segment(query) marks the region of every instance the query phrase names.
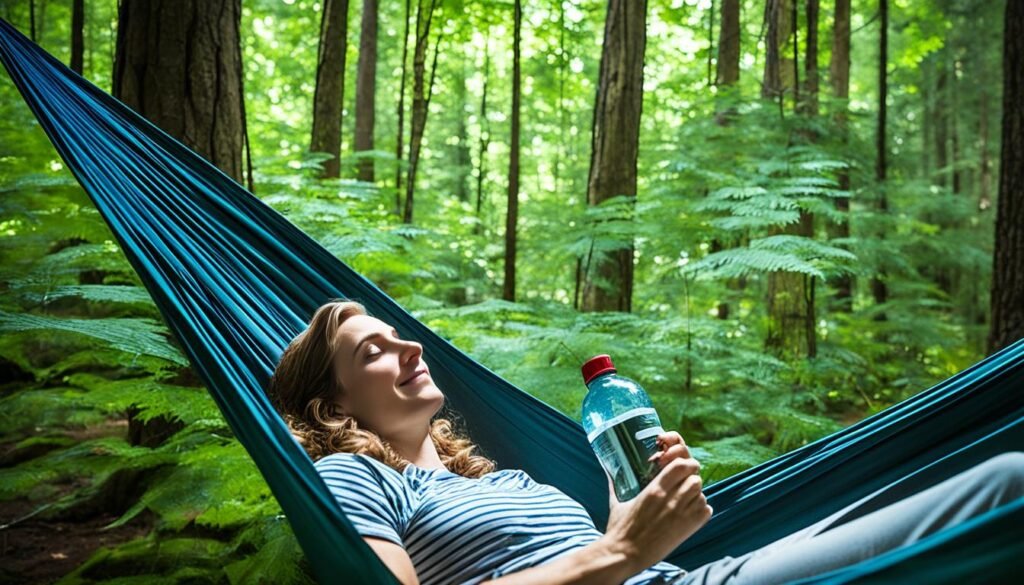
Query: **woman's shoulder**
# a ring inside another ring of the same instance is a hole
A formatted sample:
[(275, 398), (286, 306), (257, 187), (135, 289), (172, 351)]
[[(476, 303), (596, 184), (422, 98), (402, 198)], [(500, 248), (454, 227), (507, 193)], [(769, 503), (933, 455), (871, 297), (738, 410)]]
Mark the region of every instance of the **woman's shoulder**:
[(356, 453), (340, 452), (326, 455), (313, 463), (319, 473), (332, 472), (347, 472), (345, 471), (368, 473), (383, 478), (390, 475), (401, 476), (399, 473), (384, 463), (368, 455)]

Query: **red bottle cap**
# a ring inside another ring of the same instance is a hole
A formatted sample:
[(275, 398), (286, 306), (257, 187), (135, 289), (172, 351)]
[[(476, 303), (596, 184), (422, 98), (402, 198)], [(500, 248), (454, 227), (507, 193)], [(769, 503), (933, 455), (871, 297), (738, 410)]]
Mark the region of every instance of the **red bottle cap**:
[(599, 375), (610, 372), (615, 372), (616, 370), (609, 355), (605, 354), (601, 354), (591, 358), (585, 362), (581, 368), (585, 384), (589, 384), (589, 382)]

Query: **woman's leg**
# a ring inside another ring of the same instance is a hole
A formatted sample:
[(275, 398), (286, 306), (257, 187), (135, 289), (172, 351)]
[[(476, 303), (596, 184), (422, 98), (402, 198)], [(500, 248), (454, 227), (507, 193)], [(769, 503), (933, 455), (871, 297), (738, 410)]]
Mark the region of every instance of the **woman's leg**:
[(841, 519), (879, 492), (874, 493), (812, 525), (740, 557), (727, 557), (700, 567), (688, 573), (680, 583), (687, 585), (770, 585), (819, 574), (858, 562), (895, 548), (915, 542), (926, 536), (1024, 496), (1024, 452), (1009, 452), (994, 457), (923, 491), (848, 522)]

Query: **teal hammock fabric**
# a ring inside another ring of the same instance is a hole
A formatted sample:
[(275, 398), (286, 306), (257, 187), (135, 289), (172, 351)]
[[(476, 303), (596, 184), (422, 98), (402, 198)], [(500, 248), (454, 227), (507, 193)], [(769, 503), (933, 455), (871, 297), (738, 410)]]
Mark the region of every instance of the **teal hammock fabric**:
[[(7, 22), (0, 19), (0, 59), (64, 161), (95, 204), (241, 443), (248, 450), (285, 512), (318, 580), (327, 584), (343, 574), (350, 583), (398, 583), (341, 512), (308, 459), (271, 406), (263, 390), (284, 347), (301, 330), (319, 305), (332, 297), (360, 300), (374, 316), (393, 324), (404, 338), (420, 340), (434, 378), (471, 437), (502, 468), (523, 468), (539, 482), (552, 484), (583, 504), (601, 530), (607, 523), (607, 483), (579, 424), (496, 375), (420, 323), (393, 300), (219, 170), (32, 43)], [(890, 483), (896, 486), (874, 509), (927, 487), (1001, 452), (1024, 449), (1024, 344), (1024, 339), (945, 381), (845, 429), (707, 487), (705, 493), (716, 515), (665, 560), (690, 569), (728, 555), (737, 556), (795, 531)], [(959, 582), (1015, 576), (1024, 555), (1024, 499), (903, 548), (802, 583), (908, 582)]]

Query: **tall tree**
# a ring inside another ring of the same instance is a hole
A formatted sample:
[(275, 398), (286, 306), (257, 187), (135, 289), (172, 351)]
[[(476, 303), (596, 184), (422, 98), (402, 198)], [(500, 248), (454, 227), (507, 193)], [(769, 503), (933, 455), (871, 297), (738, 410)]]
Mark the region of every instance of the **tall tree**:
[(739, 67), (741, 54), (740, 47), (740, 0), (722, 0), (720, 29), (718, 49), (716, 80), (716, 86), (732, 86), (739, 82), (740, 71)]
[[(876, 138), (876, 161), (875, 170), (877, 186), (879, 191), (877, 208), (884, 217), (888, 210), (888, 200), (886, 194), (887, 158), (887, 102), (888, 89), (887, 76), (888, 50), (888, 25), (889, 19), (888, 0), (880, 0), (879, 5), (880, 24), (879, 41), (878, 94), (878, 112)], [(872, 293), (877, 304), (882, 304), (886, 302), (888, 294), (884, 271), (880, 270), (878, 275), (872, 278), (871, 283)], [(875, 318), (879, 320), (886, 320), (885, 312), (879, 312)]]
[(71, 53), (70, 66), (72, 70), (80, 74), (83, 74), (84, 43), (84, 0), (72, 0), (72, 7), (71, 44)]
[(1007, 1), (1004, 22), (1002, 143), (991, 296), (991, 316), (988, 348), (989, 354), (997, 351), (1024, 337), (1024, 70), (1020, 65), (1024, 60), (1024, 2)]
[(460, 202), (469, 202), (470, 198), (467, 181), (472, 171), (471, 152), (467, 119), (469, 109), (466, 67), (464, 61), (455, 65), (452, 80), (455, 116), (455, 127), (454, 131), (455, 143), (451, 145), (453, 163), (452, 167), (454, 184), (453, 193)]
[[(375, 106), (378, 23), (379, 0), (364, 0), (362, 17), (356, 86), (355, 127), (354, 150), (358, 152), (372, 151), (374, 146)], [(358, 180), (370, 182), (375, 181), (374, 162), (373, 158), (363, 158), (358, 165)]]
[[(591, 161), (588, 182), (588, 205), (596, 206), (615, 196), (635, 197), (637, 193), (637, 166), (642, 102), (644, 57), (646, 45), (646, 0), (608, 0), (598, 87), (593, 117)], [(615, 250), (611, 254), (598, 256), (594, 267), (587, 261), (583, 311), (631, 311), (634, 247), (631, 241), (628, 246)]]
[(348, 0), (325, 0), (321, 20), (314, 94), (311, 151), (328, 153), (333, 157), (323, 163), (323, 177), (338, 177), (340, 173), (340, 157), (342, 116), (347, 38)]
[(508, 183), (505, 244), (503, 300), (515, 302), (517, 242), (517, 231), (520, 161), (521, 68), (520, 57), (521, 27), (522, 14), (521, 0), (514, 0), (513, 70), (510, 152), (508, 175)]
[[(643, 64), (647, 41), (647, 0), (609, 0), (604, 25), (604, 44), (601, 51), (601, 69), (599, 74), (591, 144), (590, 175), (587, 182), (587, 201), (594, 207), (616, 196), (637, 197), (637, 160), (640, 138), (640, 115), (643, 104)], [(583, 310), (632, 310), (633, 294), (633, 242), (627, 246), (595, 257), (596, 267), (587, 260)]]
[(477, 222), (474, 228), (474, 234), (480, 235), (483, 231), (484, 221), (482, 213), (484, 179), (486, 175), (486, 155), (489, 148), (490, 138), (490, 129), (488, 118), (487, 102), (490, 71), (489, 34), (489, 26), (485, 33), (483, 81), (481, 94), (480, 111), (479, 117), (480, 123), (478, 166), (476, 178), (476, 216)]
[[(740, 74), (740, 0), (723, 0), (721, 6), (721, 18), (716, 77), (716, 86), (724, 93), (737, 87)], [(728, 106), (720, 109), (716, 114), (716, 122), (722, 126), (728, 125), (735, 114), (735, 108)], [(717, 304), (716, 317), (721, 320), (727, 320), (731, 313), (729, 302), (722, 301)], [(729, 279), (726, 286), (730, 289), (742, 289), (746, 283), (741, 279)], [(713, 238), (710, 245), (710, 253), (721, 251), (726, 248), (719, 239)]]
[(795, 0), (767, 0), (765, 7), (766, 43), (766, 54), (761, 94), (763, 98), (777, 100), (782, 113), (785, 93), (794, 90), (793, 60), (787, 57), (787, 44), (794, 31), (793, 10)]
[(802, 112), (811, 116), (817, 115), (819, 103), (818, 96), (819, 89), (818, 42), (819, 0), (806, 0), (805, 8), (807, 25), (807, 35), (805, 47), (804, 72), (804, 90), (801, 94), (802, 99), (799, 105)]
[[(767, 312), (770, 319), (764, 347), (778, 355), (803, 356), (813, 357), (816, 353), (816, 344), (813, 295), (814, 282), (802, 273), (783, 271), (771, 271), (767, 278)], [(789, 35), (795, 35), (795, 0), (769, 0), (765, 13), (768, 45), (762, 90), (762, 98), (777, 100), (780, 113), (784, 111), (785, 93), (793, 90), (796, 106), (802, 107), (796, 91), (797, 76), (792, 68), (797, 66), (798, 59), (785, 60), (782, 49), (787, 46)], [(787, 234), (808, 237), (813, 237), (813, 216), (801, 208), (797, 223), (769, 228), (769, 235)], [(792, 43), (793, 52), (797, 49), (798, 43)], [(816, 46), (810, 49), (816, 56)]]
[(396, 167), (395, 174), (395, 215), (402, 216), (402, 172), (403, 152), (405, 104), (405, 93), (407, 81), (407, 72), (409, 27), (411, 8), (411, 0), (406, 0), (405, 4), (401, 69), (399, 97), (397, 107)]
[[(835, 0), (831, 58), (830, 65), (830, 80), (833, 94), (837, 103), (833, 118), (844, 145), (849, 143), (849, 130), (847, 118), (847, 104), (850, 86), (851, 0)], [(852, 293), (853, 281), (851, 276), (844, 273), (835, 279), (835, 292), (836, 309), (847, 312), (852, 311)], [(848, 218), (827, 225), (830, 239), (849, 238), (850, 232)], [(848, 193), (851, 186), (849, 172), (844, 169), (838, 173), (838, 186), (841, 191)], [(847, 217), (850, 209), (850, 197), (837, 197), (834, 201), (835, 208)]]
[(245, 118), (239, 30), (242, 0), (177, 1), (163, 0), (123, 0), (119, 12), (112, 92), (119, 99), (239, 181), (243, 178), (242, 155), (245, 139)]
[[(431, 97), (441, 35), (437, 34), (430, 79), (428, 84), (425, 77), (426, 61), (431, 25), (439, 0), (418, 0), (413, 65), (413, 95), (408, 172), (406, 179), (403, 222), (411, 224), (413, 220), (414, 196), (415, 180), (418, 167), (421, 147), (427, 119), (429, 102)], [(429, 6), (424, 9), (424, 1), (429, 2)]]
[[(245, 118), (240, 39), (241, 0), (123, 0), (119, 7), (115, 58), (112, 85), (114, 96), (214, 164), (237, 181), (243, 181), (242, 150), (245, 144)], [(153, 418), (144, 422), (138, 416), (140, 410), (133, 408), (128, 411), (129, 438), (132, 444), (156, 445), (181, 428), (182, 424), (164, 417)]]

